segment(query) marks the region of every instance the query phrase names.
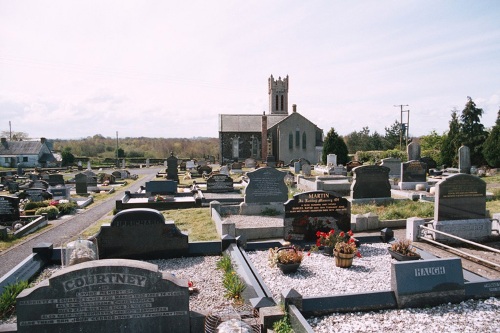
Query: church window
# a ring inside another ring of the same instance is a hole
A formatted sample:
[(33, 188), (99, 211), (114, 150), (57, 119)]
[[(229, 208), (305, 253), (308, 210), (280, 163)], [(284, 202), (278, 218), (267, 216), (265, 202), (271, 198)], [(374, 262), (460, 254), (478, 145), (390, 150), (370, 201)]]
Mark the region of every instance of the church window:
[(296, 142), (295, 141), (295, 146), (299, 147), (300, 145), (300, 130), (297, 126), (296, 131), (295, 140)]
[(306, 132), (303, 132), (302, 137), (302, 149), (306, 149)]
[(276, 96), (276, 107), (275, 105), (277, 111), (278, 109), (279, 111), (279, 98), (277, 94)]
[(285, 96), (281, 95), (281, 111), (283, 111), (284, 107), (284, 97)]
[(289, 149), (293, 149), (293, 133), (289, 133)]
[(253, 157), (257, 157), (259, 145), (258, 140), (256, 137), (253, 137), (252, 140), (252, 155)]
[(239, 139), (238, 137), (234, 137), (232, 141), (232, 146), (233, 158), (239, 158)]

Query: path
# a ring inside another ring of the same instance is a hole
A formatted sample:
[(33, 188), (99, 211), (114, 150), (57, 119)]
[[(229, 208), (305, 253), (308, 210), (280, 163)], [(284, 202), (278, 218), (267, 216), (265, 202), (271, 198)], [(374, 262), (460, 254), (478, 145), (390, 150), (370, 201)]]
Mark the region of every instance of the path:
[[(26, 240), (1, 253), (0, 254), (0, 276), (3, 276), (23, 260), (32, 253), (32, 248), (37, 245), (44, 242), (48, 243), (52, 243), (54, 247), (60, 247), (62, 243), (67, 241), (77, 235), (107, 214), (115, 208), (115, 201), (121, 198), (124, 194), (124, 190), (120, 190), (115, 194), (110, 196), (104, 200), (98, 202), (91, 205), (86, 209), (77, 214), (58, 220), (53, 227), (42, 232), (28, 237)], [(146, 176), (130, 185), (126, 190), (132, 192), (137, 191), (144, 183), (153, 179), (160, 168), (139, 169), (129, 170), (133, 173)]]

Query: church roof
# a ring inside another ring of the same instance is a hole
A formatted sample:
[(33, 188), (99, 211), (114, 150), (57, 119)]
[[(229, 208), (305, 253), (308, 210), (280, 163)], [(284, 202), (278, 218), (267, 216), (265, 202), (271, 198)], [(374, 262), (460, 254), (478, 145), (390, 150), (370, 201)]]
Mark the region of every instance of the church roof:
[[(262, 115), (238, 114), (219, 114), (219, 132), (261, 132)], [(290, 115), (267, 115), (267, 125), (268, 129), (289, 116)]]

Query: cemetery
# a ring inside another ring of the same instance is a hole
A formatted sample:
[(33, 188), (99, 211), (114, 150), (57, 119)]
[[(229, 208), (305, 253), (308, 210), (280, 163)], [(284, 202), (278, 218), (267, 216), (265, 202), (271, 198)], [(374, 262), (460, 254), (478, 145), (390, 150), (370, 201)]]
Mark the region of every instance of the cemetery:
[[(381, 165), (358, 165), (348, 172), (342, 167), (344, 174), (327, 175), (306, 163), (296, 162), (284, 170), (268, 166), (248, 169), (230, 168), (243, 176), (240, 190), (226, 171), (209, 174), (204, 184), (193, 183), (185, 192), (179, 185), (178, 168), (167, 168), (163, 179), (146, 182), (137, 193), (125, 192), (123, 199), (116, 202), (117, 214), (92, 237), (71, 242), (59, 248), (47, 242), (36, 246), (31, 255), (0, 279), (0, 288), (22, 280), (34, 280), (40, 274), (46, 278), (18, 294), (16, 323), (5, 325), (4, 332), (108, 332), (112, 331), (145, 332), (212, 332), (232, 325), (242, 332), (264, 332), (285, 317), (296, 332), (311, 332), (317, 327), (344, 313), (400, 310), (411, 308), (431, 308), (500, 296), (500, 279), (484, 276), (463, 267), (460, 256), (440, 257), (428, 250), (434, 243), (452, 246), (459, 240), (483, 244), (499, 238), (499, 214), (494, 212), (492, 220), (486, 209), (486, 183), (474, 174), (445, 172), (433, 181), (422, 180), (421, 175), (427, 176), (426, 165), (416, 157), (409, 162), (383, 161)], [(415, 199), (434, 204), (434, 218), (413, 217), (394, 224), (379, 220), (373, 213), (351, 214), (352, 206), (360, 202), (386, 202)], [(220, 239), (210, 241), (190, 241), (189, 234), (180, 230), (174, 221), (165, 220), (160, 210), (207, 206)], [(3, 197), (0, 206), (3, 218), (16, 214), (16, 200)], [(414, 258), (397, 260), (388, 249), (399, 250), (402, 246)], [(281, 266), (288, 260), (295, 266), (291, 272)], [(319, 178), (306, 184), (300, 181), (313, 178), (313, 173)], [(329, 187), (330, 176), (338, 187)], [(301, 189), (290, 196), (291, 187)], [(400, 181), (391, 181), (391, 177), (399, 177)], [(224, 271), (234, 278), (224, 277)]]

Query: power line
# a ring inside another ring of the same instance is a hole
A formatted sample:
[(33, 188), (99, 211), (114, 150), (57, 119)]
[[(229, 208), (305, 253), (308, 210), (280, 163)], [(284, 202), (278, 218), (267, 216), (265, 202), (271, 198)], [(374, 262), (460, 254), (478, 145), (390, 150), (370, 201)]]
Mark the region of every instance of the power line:
[[(406, 107), (410, 105), (405, 105), (399, 104), (401, 105), (394, 105), (394, 107), (400, 107), (400, 115), (401, 119), (400, 124), (400, 150), (402, 150), (402, 147), (403, 137), (405, 137), (405, 146), (409, 145), (408, 144), (409, 128), (409, 120), (410, 110), (403, 110), (403, 107)], [(403, 117), (404, 113), (407, 113), (406, 122), (403, 122)]]

